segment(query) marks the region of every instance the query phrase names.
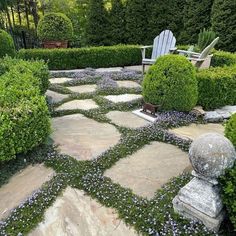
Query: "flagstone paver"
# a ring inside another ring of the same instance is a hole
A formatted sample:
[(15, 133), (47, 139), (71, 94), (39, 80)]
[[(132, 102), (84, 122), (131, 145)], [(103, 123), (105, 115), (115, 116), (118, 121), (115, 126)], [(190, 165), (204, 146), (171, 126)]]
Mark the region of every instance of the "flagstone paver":
[(100, 68), (96, 69), (96, 72), (103, 73), (110, 72), (108, 73), (113, 72), (121, 72), (122, 71), (122, 67), (112, 67), (110, 68)]
[(123, 80), (125, 81), (116, 81), (119, 87), (130, 88), (141, 88), (141, 85), (136, 82), (128, 80)]
[(96, 91), (97, 85), (93, 84), (94, 85), (82, 85), (78, 86), (66, 87), (71, 91), (77, 93), (91, 93)]
[(46, 212), (44, 221), (39, 224), (38, 227), (29, 234), (31, 236), (52, 236), (56, 235), (60, 236), (64, 235), (77, 236), (123, 236), (133, 236), (137, 235), (135, 231), (127, 227), (122, 221), (118, 219), (118, 216), (113, 209), (105, 207), (101, 205), (96, 201), (85, 195), (86, 194), (82, 191), (68, 187), (65, 191), (61, 197), (57, 198), (56, 202)]
[(49, 80), (51, 84), (59, 84), (71, 81), (74, 79), (70, 78), (63, 77), (61, 78), (52, 78)]
[(112, 111), (107, 114), (107, 118), (111, 119), (111, 121), (117, 125), (122, 126), (129, 128), (138, 128), (150, 124), (149, 122), (133, 114), (131, 113), (133, 112), (127, 112), (115, 111)]
[(224, 126), (221, 124), (207, 123), (209, 124), (192, 124), (188, 126), (184, 126), (179, 128), (171, 129), (170, 132), (174, 133), (178, 136), (183, 138), (187, 138), (194, 139), (206, 133), (218, 133), (224, 135)]
[(52, 138), (59, 147), (62, 153), (70, 155), (80, 160), (88, 160), (94, 158), (111, 147), (117, 144), (120, 138), (120, 134), (113, 125), (105, 123), (100, 123), (94, 120), (86, 118), (86, 117), (80, 114), (73, 114), (75, 115), (70, 115), (56, 118), (52, 119), (52, 123), (53, 131)]
[(0, 219), (2, 219), (6, 217), (10, 214), (11, 209), (15, 208), (16, 207), (28, 197), (36, 190), (40, 188), (43, 184), (44, 183), (48, 181), (53, 177), (54, 173), (55, 172), (51, 169), (47, 168), (42, 164), (39, 165), (29, 166), (20, 172), (16, 174), (11, 178), (7, 184), (3, 185), (0, 189)]
[(142, 95), (132, 94), (124, 94), (120, 95), (111, 95), (105, 96), (105, 98), (114, 103), (127, 102), (133, 101), (134, 100), (141, 99), (142, 97)]
[(48, 98), (49, 96), (49, 100), (50, 98), (52, 103), (56, 103), (60, 102), (65, 99), (69, 97), (69, 95), (63, 94), (58, 93), (50, 90), (47, 90), (46, 95)]
[(87, 110), (99, 108), (99, 106), (91, 99), (85, 99), (83, 100), (73, 100), (69, 102), (67, 102), (63, 104), (57, 108), (56, 107), (56, 111), (67, 110), (77, 110), (75, 109)]
[(145, 145), (142, 149), (131, 155), (118, 161), (113, 167), (106, 171), (104, 175), (111, 178), (114, 182), (118, 183), (123, 186), (132, 189), (134, 193), (147, 198), (150, 199), (154, 196), (156, 190), (160, 188), (164, 184), (168, 182), (171, 177), (177, 176), (185, 170), (186, 168), (189, 169), (190, 164), (187, 153), (172, 145), (158, 142), (153, 142), (149, 145)]

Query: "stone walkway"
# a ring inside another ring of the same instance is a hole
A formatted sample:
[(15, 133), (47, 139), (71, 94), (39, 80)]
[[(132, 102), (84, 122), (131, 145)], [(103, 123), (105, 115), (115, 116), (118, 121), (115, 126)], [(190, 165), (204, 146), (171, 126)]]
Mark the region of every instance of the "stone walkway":
[(34, 166), (30, 166), (25, 169), (12, 177), (8, 183), (4, 185), (0, 188), (0, 220), (8, 216), (9, 215), (11, 210), (16, 207), (22, 202), (36, 190), (40, 188), (42, 184), (48, 181), (53, 177), (54, 173), (54, 171), (45, 167), (43, 166), (45, 165), (36, 165)]

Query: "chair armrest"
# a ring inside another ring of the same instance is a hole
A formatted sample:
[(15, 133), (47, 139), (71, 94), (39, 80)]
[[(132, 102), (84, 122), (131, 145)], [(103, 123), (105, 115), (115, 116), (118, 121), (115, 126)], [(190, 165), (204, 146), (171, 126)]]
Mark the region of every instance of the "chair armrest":
[(151, 45), (147, 46), (141, 46), (140, 49), (141, 47), (142, 59), (145, 59), (146, 49), (148, 48), (152, 48), (153, 46), (154, 45)]
[(191, 61), (194, 61), (201, 62), (205, 61), (205, 57), (204, 59), (202, 59), (191, 57), (186, 58)]
[(173, 47), (175, 48), (170, 48), (170, 50), (168, 51), (173, 52), (177, 51), (177, 47)]
[(191, 55), (199, 56), (201, 54), (199, 53), (194, 52), (190, 51), (182, 50), (177, 50), (178, 53), (181, 53)]

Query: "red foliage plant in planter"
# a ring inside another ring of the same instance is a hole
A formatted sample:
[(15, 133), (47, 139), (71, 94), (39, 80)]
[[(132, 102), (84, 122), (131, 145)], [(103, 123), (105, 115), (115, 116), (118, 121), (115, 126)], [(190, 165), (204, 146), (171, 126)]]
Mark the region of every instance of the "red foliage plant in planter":
[(67, 48), (68, 46), (68, 41), (72, 38), (73, 34), (73, 28), (72, 23), (69, 18), (65, 15), (61, 13), (49, 13), (44, 16), (39, 22), (37, 30), (37, 33), (40, 39), (43, 43), (44, 48)]

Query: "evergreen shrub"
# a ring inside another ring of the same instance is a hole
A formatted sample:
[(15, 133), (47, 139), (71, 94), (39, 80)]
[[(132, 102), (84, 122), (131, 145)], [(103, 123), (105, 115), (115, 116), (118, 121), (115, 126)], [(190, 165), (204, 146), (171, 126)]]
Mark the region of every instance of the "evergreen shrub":
[(39, 21), (37, 29), (37, 33), (39, 37), (42, 41), (58, 41), (69, 40), (72, 38), (73, 34), (73, 28), (71, 20), (65, 15), (61, 13), (50, 13), (48, 14), (47, 14)]
[(15, 54), (15, 48), (13, 40), (10, 34), (9, 34), (5, 31), (0, 29), (0, 58), (1, 58), (7, 55), (12, 56), (16, 55)]
[(197, 103), (198, 91), (197, 87), (196, 72), (194, 67), (184, 56), (176, 55), (167, 55), (161, 57), (157, 59), (156, 63), (150, 68), (143, 82), (143, 94), (145, 102), (150, 103), (156, 105), (160, 105), (162, 110), (190, 111)]

